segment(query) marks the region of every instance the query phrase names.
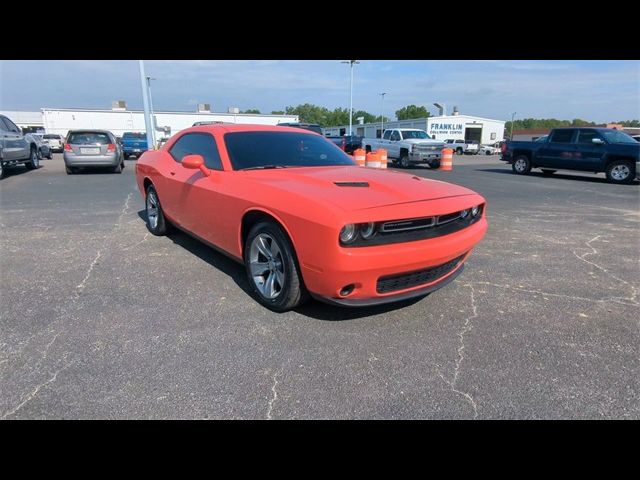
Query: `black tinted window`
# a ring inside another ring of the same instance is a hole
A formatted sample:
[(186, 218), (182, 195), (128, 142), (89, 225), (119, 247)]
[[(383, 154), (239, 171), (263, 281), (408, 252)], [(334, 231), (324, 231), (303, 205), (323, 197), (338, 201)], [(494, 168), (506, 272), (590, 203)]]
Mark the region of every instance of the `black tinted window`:
[(59, 139), (61, 138), (60, 135), (54, 134), (47, 134), (42, 137), (45, 139)]
[(354, 161), (330, 141), (322, 137), (303, 133), (261, 131), (263, 132), (237, 132), (225, 134), (225, 141), (231, 162), (235, 170), (267, 166), (283, 166), (287, 167), (304, 166), (355, 165)]
[(170, 154), (177, 162), (181, 162), (184, 156), (192, 154), (201, 155), (203, 158), (206, 166), (211, 169), (222, 170), (222, 166), (219, 154), (215, 140), (213, 136), (207, 133), (190, 133), (182, 136), (170, 149)]
[(574, 130), (568, 129), (563, 129), (561, 130), (556, 130), (551, 137), (550, 142), (553, 143), (570, 143), (574, 133)]
[(124, 139), (132, 139), (145, 140), (146, 138), (146, 134), (142, 133), (135, 133), (125, 132), (122, 137)]
[(71, 144), (88, 145), (97, 145), (95, 144), (104, 145), (114, 143), (108, 134), (100, 132), (71, 132), (68, 138), (67, 143)]
[(592, 140), (595, 138), (600, 138), (600, 137), (596, 131), (592, 130), (582, 130), (579, 132), (578, 143), (583, 144), (592, 144)]

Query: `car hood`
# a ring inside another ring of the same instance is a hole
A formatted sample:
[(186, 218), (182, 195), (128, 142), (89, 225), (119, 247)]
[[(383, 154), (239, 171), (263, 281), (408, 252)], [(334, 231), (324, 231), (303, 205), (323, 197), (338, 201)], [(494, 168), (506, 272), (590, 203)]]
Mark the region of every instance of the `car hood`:
[(432, 139), (405, 139), (401, 141), (411, 144), (416, 144), (435, 145), (444, 145), (444, 142)]
[(334, 166), (330, 167), (304, 167), (284, 169), (258, 170), (243, 172), (250, 180), (288, 191), (298, 196), (307, 197), (315, 200), (322, 199), (340, 209), (347, 211), (353, 211), (372, 208), (466, 195), (475, 195), (476, 193), (464, 187), (440, 181), (427, 179), (406, 173), (391, 170), (349, 166)]

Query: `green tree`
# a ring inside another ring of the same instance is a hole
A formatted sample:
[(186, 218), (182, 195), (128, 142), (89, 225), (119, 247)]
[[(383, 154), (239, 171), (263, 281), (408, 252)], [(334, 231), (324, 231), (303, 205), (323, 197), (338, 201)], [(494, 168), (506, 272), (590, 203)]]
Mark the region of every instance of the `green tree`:
[(311, 123), (315, 123), (321, 126), (327, 126), (327, 118), (330, 112), (327, 108), (307, 103), (294, 106), (287, 106), (285, 110), (286, 114), (291, 115), (298, 115), (301, 122)]
[(408, 105), (396, 111), (395, 113), (398, 120), (414, 119), (421, 118), (430, 117), (430, 112), (424, 106)]
[[(333, 111), (329, 111), (325, 120), (326, 122), (325, 126), (330, 126), (347, 125), (349, 122), (349, 109), (337, 107)], [(356, 117), (355, 113), (352, 118), (354, 123)]]
[(631, 127), (640, 128), (640, 120), (636, 119), (632, 120), (627, 120), (615, 122), (610, 122), (613, 123), (617, 123), (622, 125), (625, 127)]
[(250, 114), (259, 114), (261, 113), (260, 110), (256, 109), (248, 109), (241, 113)]
[(374, 123), (376, 120), (376, 116), (368, 112), (362, 110), (358, 110), (360, 111), (356, 111), (353, 115), (354, 121), (354, 123), (356, 118), (360, 117), (364, 117), (364, 123)]
[(286, 113), (283, 111), (271, 111), (271, 114), (274, 115), (283, 115)]

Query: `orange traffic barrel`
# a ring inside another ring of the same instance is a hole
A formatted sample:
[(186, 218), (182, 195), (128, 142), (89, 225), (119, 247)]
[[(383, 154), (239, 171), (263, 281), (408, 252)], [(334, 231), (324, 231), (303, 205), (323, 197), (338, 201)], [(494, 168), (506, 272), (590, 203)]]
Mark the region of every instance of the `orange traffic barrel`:
[(442, 153), (441, 160), (439, 169), (445, 171), (451, 171), (453, 168), (453, 150), (449, 148), (443, 148)]
[(353, 157), (357, 165), (363, 167), (366, 165), (366, 151), (363, 149), (355, 149), (353, 153)]
[(377, 150), (366, 154), (366, 166), (369, 167), (376, 168), (380, 168), (380, 156)]
[(376, 151), (380, 156), (380, 168), (386, 169), (387, 167), (388, 162), (387, 151), (384, 149), (380, 149)]

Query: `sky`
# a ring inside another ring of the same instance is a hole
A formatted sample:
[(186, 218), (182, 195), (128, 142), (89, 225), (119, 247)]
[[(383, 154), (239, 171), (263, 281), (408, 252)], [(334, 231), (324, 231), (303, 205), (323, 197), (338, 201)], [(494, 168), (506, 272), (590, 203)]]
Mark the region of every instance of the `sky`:
[[(407, 61), (364, 60), (353, 67), (353, 108), (394, 118), (396, 110), (409, 104), (424, 105), (432, 114), (438, 114), (433, 102), (444, 103), (449, 113), (455, 105), (462, 114), (506, 120), (515, 112), (515, 118), (537, 118), (580, 119), (605, 122), (640, 118), (640, 61), (509, 61), (505, 60)], [(152, 76), (152, 98), (155, 111), (195, 111), (198, 103), (210, 103), (213, 111), (224, 112), (230, 107), (258, 109), (265, 113), (304, 103), (320, 105), (330, 109), (349, 106), (349, 65), (337, 60), (287, 60), (159, 61), (145, 61), (146, 74)], [(142, 109), (142, 99), (138, 60), (84, 61), (4, 61), (0, 62), (0, 110), (37, 111), (41, 108), (111, 108), (112, 100), (125, 100), (129, 109)], [(381, 92), (387, 93), (381, 105)]]

